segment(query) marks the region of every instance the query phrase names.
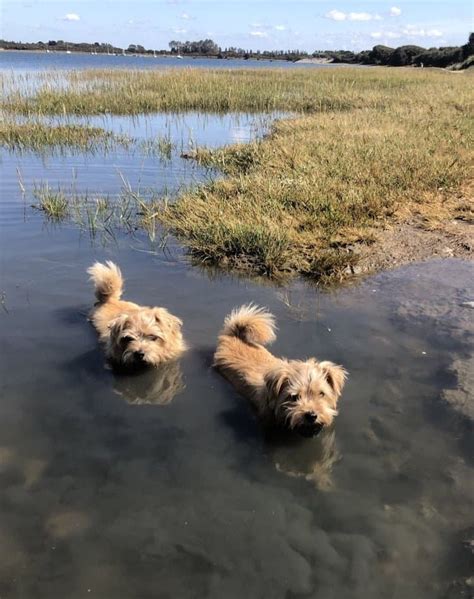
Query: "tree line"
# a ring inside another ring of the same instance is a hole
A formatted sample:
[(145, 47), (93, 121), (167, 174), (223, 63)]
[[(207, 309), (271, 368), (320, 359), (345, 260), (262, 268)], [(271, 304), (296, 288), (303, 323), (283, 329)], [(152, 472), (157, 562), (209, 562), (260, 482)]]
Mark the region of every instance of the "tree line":
[(220, 59), (235, 58), (281, 60), (296, 61), (308, 58), (322, 59), (334, 63), (398, 66), (450, 67), (456, 65), (460, 68), (465, 68), (474, 64), (474, 33), (470, 33), (468, 43), (457, 47), (425, 48), (414, 45), (407, 45), (394, 48), (382, 45), (376, 45), (370, 50), (355, 52), (345, 50), (333, 51), (316, 51), (311, 54), (300, 50), (256, 50), (233, 47), (222, 48), (210, 39), (183, 42), (174, 40), (170, 41), (168, 50), (159, 50), (147, 49), (139, 44), (131, 44), (125, 49), (106, 43), (73, 43), (60, 40), (51, 40), (47, 42), (26, 43), (0, 40), (0, 48), (7, 50), (38, 50), (87, 52), (100, 54), (177, 55), (210, 57)]

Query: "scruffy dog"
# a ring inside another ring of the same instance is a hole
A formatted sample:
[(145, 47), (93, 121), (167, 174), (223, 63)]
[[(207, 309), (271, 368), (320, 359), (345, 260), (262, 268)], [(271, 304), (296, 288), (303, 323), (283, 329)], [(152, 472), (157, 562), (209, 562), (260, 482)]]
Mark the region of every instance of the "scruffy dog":
[(347, 373), (343, 368), (328, 361), (319, 362), (312, 357), (306, 361), (281, 359), (274, 356), (263, 346), (275, 340), (275, 324), (274, 317), (263, 309), (252, 305), (246, 305), (234, 310), (225, 320), (223, 328), (219, 336), (217, 349), (214, 358), (214, 364), (233, 384), (241, 393), (249, 397), (261, 418), (268, 422), (294, 430), (304, 436), (310, 437), (319, 433), (323, 426), (329, 426), (337, 414), (337, 402), (343, 388)]
[(129, 369), (135, 369), (148, 366), (155, 366), (179, 356), (186, 348), (181, 331), (182, 321), (161, 307), (144, 307), (131, 302), (121, 300), (123, 281), (120, 269), (110, 260), (106, 264), (96, 263), (87, 270), (94, 284), (97, 301), (91, 316), (91, 321), (99, 333), (100, 341), (104, 343), (107, 357), (114, 366)]

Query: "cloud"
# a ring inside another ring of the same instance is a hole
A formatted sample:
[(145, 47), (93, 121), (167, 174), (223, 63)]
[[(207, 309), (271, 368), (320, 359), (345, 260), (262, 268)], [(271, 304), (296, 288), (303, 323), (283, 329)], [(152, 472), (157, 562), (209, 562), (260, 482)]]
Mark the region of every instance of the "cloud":
[(340, 11), (335, 9), (333, 9), (325, 14), (325, 17), (332, 20), (338, 21), (342, 21), (346, 20), (347, 16), (346, 13)]
[(251, 31), (250, 34), (251, 36), (256, 37), (263, 38), (267, 38), (268, 36), (268, 34), (266, 32), (257, 30), (255, 31)]
[(189, 20), (191, 18), (189, 14), (185, 12), (183, 12), (180, 17), (181, 19), (185, 20)]
[(280, 31), (284, 31), (286, 30), (286, 26), (284, 25), (275, 25), (274, 28), (275, 30)]
[(363, 12), (359, 13), (352, 12), (348, 14), (348, 20), (357, 21), (367, 21), (372, 20), (373, 16), (371, 14)]
[(173, 27), (172, 29), (173, 33), (178, 34), (183, 34), (187, 33), (187, 29), (177, 27)]
[(69, 13), (62, 17), (63, 22), (64, 21), (75, 22), (80, 21), (80, 17), (78, 14), (74, 13)]
[(336, 21), (370, 21), (375, 20), (379, 21), (383, 19), (380, 15), (363, 12), (354, 12), (346, 13), (336, 9), (333, 9), (325, 14), (324, 16), (329, 19)]
[(396, 17), (400, 16), (402, 11), (401, 10), (399, 7), (394, 6), (390, 8), (389, 15), (392, 17)]
[(419, 27), (411, 25), (407, 25), (402, 31), (405, 36), (413, 38), (414, 37), (426, 37), (431, 38), (442, 37), (443, 33), (437, 29), (426, 29)]

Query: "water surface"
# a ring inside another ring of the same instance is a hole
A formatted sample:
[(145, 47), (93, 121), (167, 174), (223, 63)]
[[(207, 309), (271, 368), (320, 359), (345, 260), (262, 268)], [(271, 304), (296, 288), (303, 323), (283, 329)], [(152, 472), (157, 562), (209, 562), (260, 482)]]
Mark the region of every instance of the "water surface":
[[(371, 278), (357, 286), (327, 293), (302, 283), (278, 287), (191, 266), (179, 244), (171, 239), (164, 252), (138, 230), (132, 235), (118, 231), (114, 239), (92, 238), (70, 223), (51, 223), (31, 207), (18, 184), (17, 166), (28, 189), (38, 179), (71, 184), (73, 168), (78, 188), (115, 194), (121, 185), (116, 169), (124, 170), (133, 183), (175, 189), (209, 175), (176, 155), (169, 161), (122, 150), (103, 155), (36, 156), (2, 152), (0, 187), (0, 323), (2, 334), (0, 378), (0, 596), (8, 598), (224, 598), (269, 598), (428, 599), (457, 596), (471, 570), (464, 544), (472, 521), (472, 425), (444, 401), (443, 392), (459, 385), (450, 365), (472, 355), (472, 310), (464, 303), (474, 297), (472, 264), (454, 259), (407, 267)], [(273, 352), (292, 357), (316, 356), (342, 363), (351, 372), (334, 429), (311, 440), (265, 436), (248, 406), (210, 366), (216, 336), (226, 314), (236, 305), (250, 301), (267, 306), (278, 317), (279, 331)], [(126, 276), (126, 296), (140, 303), (164, 305), (182, 318), (190, 350), (171, 368), (137, 377), (119, 378), (106, 368), (95, 334), (86, 318), (94, 299), (85, 271), (94, 260), (116, 260)], [(218, 144), (256, 134), (250, 120), (191, 116), (184, 117), (201, 143)], [(170, 130), (173, 139), (186, 138), (186, 127), (160, 117), (148, 122), (153, 132)]]

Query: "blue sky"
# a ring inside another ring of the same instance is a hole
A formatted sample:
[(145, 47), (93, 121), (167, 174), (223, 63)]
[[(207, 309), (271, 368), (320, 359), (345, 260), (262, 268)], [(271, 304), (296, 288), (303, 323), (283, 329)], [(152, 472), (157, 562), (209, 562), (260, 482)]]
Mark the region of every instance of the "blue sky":
[(123, 47), (137, 42), (148, 48), (165, 48), (170, 40), (187, 40), (211, 38), (223, 47), (234, 46), (256, 49), (283, 49), (296, 48), (311, 51), (318, 49), (367, 49), (378, 43), (394, 46), (412, 44), (428, 47), (444, 45), (458, 45), (466, 42), (469, 31), (473, 31), (474, 3), (470, 0), (424, 0), (413, 2), (400, 0), (392, 2), (373, 1), (264, 0), (107, 0), (0, 0), (0, 37), (11, 40), (32, 41), (59, 39), (70, 41), (107, 42)]

